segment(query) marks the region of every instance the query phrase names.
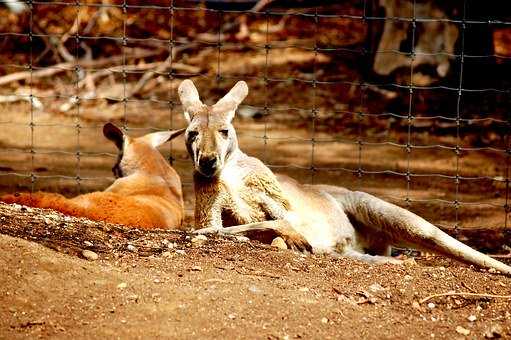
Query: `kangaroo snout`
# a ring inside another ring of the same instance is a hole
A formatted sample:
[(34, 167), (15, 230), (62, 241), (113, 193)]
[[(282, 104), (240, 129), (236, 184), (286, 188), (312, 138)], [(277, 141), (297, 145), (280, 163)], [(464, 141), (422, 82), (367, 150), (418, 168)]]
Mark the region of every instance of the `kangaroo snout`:
[(201, 157), (199, 161), (199, 170), (204, 176), (211, 177), (216, 174), (219, 168), (219, 163), (218, 156), (210, 156), (206, 157)]

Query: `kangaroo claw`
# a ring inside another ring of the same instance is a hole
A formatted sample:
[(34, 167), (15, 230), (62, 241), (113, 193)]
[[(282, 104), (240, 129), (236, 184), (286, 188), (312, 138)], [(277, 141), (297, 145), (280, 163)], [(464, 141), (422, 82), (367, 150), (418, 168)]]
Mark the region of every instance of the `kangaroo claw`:
[(301, 235), (290, 228), (286, 228), (286, 229), (278, 231), (278, 235), (284, 240), (288, 247), (290, 249), (301, 252), (307, 252), (312, 253), (313, 249), (307, 240)]

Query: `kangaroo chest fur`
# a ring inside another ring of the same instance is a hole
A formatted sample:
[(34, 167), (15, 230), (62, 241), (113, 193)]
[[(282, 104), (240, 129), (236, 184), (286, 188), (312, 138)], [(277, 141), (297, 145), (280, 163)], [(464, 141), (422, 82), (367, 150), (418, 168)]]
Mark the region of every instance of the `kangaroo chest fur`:
[(220, 176), (213, 178), (207, 178), (195, 172), (194, 177), (196, 196), (196, 205), (195, 218), (196, 228), (213, 227), (219, 228), (249, 223), (280, 219), (284, 218), (289, 208), (289, 202), (284, 196), (276, 179), (272, 174), (260, 174), (241, 167), (225, 167)]

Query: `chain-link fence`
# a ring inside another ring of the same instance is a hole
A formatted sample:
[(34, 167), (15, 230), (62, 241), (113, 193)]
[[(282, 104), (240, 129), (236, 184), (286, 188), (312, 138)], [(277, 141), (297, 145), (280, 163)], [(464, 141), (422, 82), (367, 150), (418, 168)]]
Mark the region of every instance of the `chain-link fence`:
[[(242, 150), (260, 158), (277, 172), (284, 172), (303, 182), (329, 183), (367, 191), (407, 207), (443, 227), (509, 227), (509, 202), (511, 101), (510, 96), (511, 45), (511, 13), (500, 2), (457, 1), (446, 4), (439, 1), (372, 0), (326, 1), (105, 1), (4, 1), (0, 11), (0, 103), (0, 187), (3, 192), (44, 190), (72, 194), (105, 188), (113, 179), (110, 168), (115, 158), (114, 149), (100, 134), (104, 122), (115, 121), (131, 134), (186, 126), (175, 90), (182, 79), (193, 78), (206, 102), (216, 100), (238, 80), (247, 80), (251, 92), (235, 118)], [(188, 211), (192, 210), (191, 166), (181, 141), (177, 140), (163, 150), (183, 178)]]

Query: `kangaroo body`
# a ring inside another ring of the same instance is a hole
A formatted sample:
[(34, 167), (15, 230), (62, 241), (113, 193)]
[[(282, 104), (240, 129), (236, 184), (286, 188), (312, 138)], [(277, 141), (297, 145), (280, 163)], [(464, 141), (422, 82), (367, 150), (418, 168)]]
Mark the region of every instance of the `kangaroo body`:
[(52, 209), (72, 216), (85, 217), (94, 220), (145, 228), (161, 228), (172, 229), (181, 228), (184, 215), (184, 206), (180, 179), (178, 174), (167, 162), (155, 147), (182, 133), (183, 131), (169, 132), (158, 132), (137, 138), (132, 138), (122, 133), (120, 129), (109, 123), (104, 128), (104, 134), (117, 145), (119, 152), (118, 162), (113, 169), (115, 175), (119, 177), (105, 191), (88, 193), (71, 198), (67, 198), (59, 194), (41, 192), (33, 193), (23, 193), (19, 195), (4, 195), (0, 200), (6, 203), (16, 203), (34, 207)]
[(248, 93), (248, 86), (243, 82), (238, 82), (230, 92), (213, 106), (205, 106), (200, 100), (197, 90), (190, 80), (184, 80), (179, 88), (179, 94), (189, 125), (186, 132), (186, 143), (195, 168), (194, 179), (196, 200), (195, 213), (195, 227), (199, 233), (243, 234), (269, 240), (276, 236), (281, 236), (292, 249), (310, 250), (344, 256), (375, 263), (400, 263), (397, 259), (390, 257), (391, 246), (408, 246), (431, 251), (485, 268), (493, 268), (511, 276), (511, 267), (473, 249), (451, 237), (427, 221), (409, 211), (368, 194), (330, 185), (303, 185), (286, 176), (275, 174), (258, 159), (246, 155), (239, 149), (234, 128), (231, 123), (238, 106)]

